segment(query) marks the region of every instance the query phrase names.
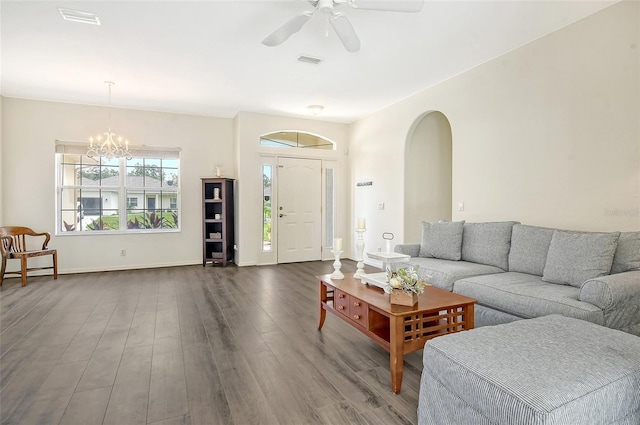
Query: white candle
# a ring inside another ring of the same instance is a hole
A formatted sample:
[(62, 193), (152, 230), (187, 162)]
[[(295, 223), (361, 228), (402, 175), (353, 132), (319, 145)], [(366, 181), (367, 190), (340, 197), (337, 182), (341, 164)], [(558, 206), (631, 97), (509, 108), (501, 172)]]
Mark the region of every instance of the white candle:
[(358, 218), (357, 220), (357, 224), (356, 228), (359, 229), (366, 229), (366, 225), (365, 218)]
[(336, 251), (341, 251), (342, 249), (342, 238), (334, 238), (333, 243), (333, 250)]

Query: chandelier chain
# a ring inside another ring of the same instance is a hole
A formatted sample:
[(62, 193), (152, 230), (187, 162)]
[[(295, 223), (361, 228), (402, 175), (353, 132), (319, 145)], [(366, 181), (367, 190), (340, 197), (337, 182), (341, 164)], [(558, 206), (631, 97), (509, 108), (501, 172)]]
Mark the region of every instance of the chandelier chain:
[[(86, 154), (91, 158), (98, 157), (105, 157), (110, 160), (114, 158), (119, 158), (123, 157), (129, 160), (133, 157), (132, 156), (129, 150), (129, 141), (119, 136), (112, 132), (110, 127), (111, 115), (111, 87), (116, 83), (109, 81), (105, 81), (108, 86), (108, 130), (93, 137), (89, 137), (89, 147)], [(96, 143), (94, 147), (94, 142)]]

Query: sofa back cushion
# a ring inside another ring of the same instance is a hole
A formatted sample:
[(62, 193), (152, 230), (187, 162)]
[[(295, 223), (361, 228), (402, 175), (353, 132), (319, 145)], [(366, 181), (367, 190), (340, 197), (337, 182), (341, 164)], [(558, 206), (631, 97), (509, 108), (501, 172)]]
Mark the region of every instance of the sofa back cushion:
[(512, 230), (513, 225), (519, 222), (508, 221), (507, 222), (465, 223), (463, 228), (462, 251), (461, 260), (495, 266), (508, 271), (508, 259), (510, 247)]
[(544, 268), (542, 280), (551, 283), (563, 284), (580, 287), (586, 280), (610, 274), (620, 232), (602, 233), (569, 232), (555, 230), (553, 234)]
[(422, 222), (422, 236), (419, 254), (420, 257), (434, 258), (458, 261), (461, 257), (461, 250), (464, 221), (456, 222), (448, 222), (443, 221), (435, 223)]
[(614, 257), (611, 272), (612, 274), (619, 273), (631, 270), (640, 270), (640, 231), (636, 232), (622, 232), (619, 237), (616, 251)]
[(543, 275), (544, 268), (554, 229), (519, 224), (513, 226), (511, 241), (511, 246), (509, 254), (509, 271), (525, 273), (539, 276)]

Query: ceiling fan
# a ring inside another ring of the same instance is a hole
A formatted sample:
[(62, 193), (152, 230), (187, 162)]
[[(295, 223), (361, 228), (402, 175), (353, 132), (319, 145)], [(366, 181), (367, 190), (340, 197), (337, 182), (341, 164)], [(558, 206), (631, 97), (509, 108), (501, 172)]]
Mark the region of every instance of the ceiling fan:
[(398, 12), (419, 12), (423, 6), (424, 0), (308, 0), (315, 9), (311, 11), (305, 11), (295, 16), (263, 40), (261, 43), (267, 46), (275, 46), (279, 45), (285, 41), (293, 34), (299, 31), (306, 22), (310, 20), (314, 13), (318, 10), (327, 15), (332, 26), (347, 51), (352, 52), (357, 52), (361, 46), (359, 38), (347, 16), (340, 12), (336, 12), (334, 9), (344, 4), (355, 9)]

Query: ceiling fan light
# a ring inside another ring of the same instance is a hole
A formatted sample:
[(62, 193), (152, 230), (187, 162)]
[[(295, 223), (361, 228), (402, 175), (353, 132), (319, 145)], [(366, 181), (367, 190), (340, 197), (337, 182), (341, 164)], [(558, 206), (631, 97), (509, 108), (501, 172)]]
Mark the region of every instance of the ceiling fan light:
[(318, 3), (317, 7), (321, 12), (330, 14), (331, 12), (332, 14), (334, 3), (333, 5), (333, 0), (319, 0)]

